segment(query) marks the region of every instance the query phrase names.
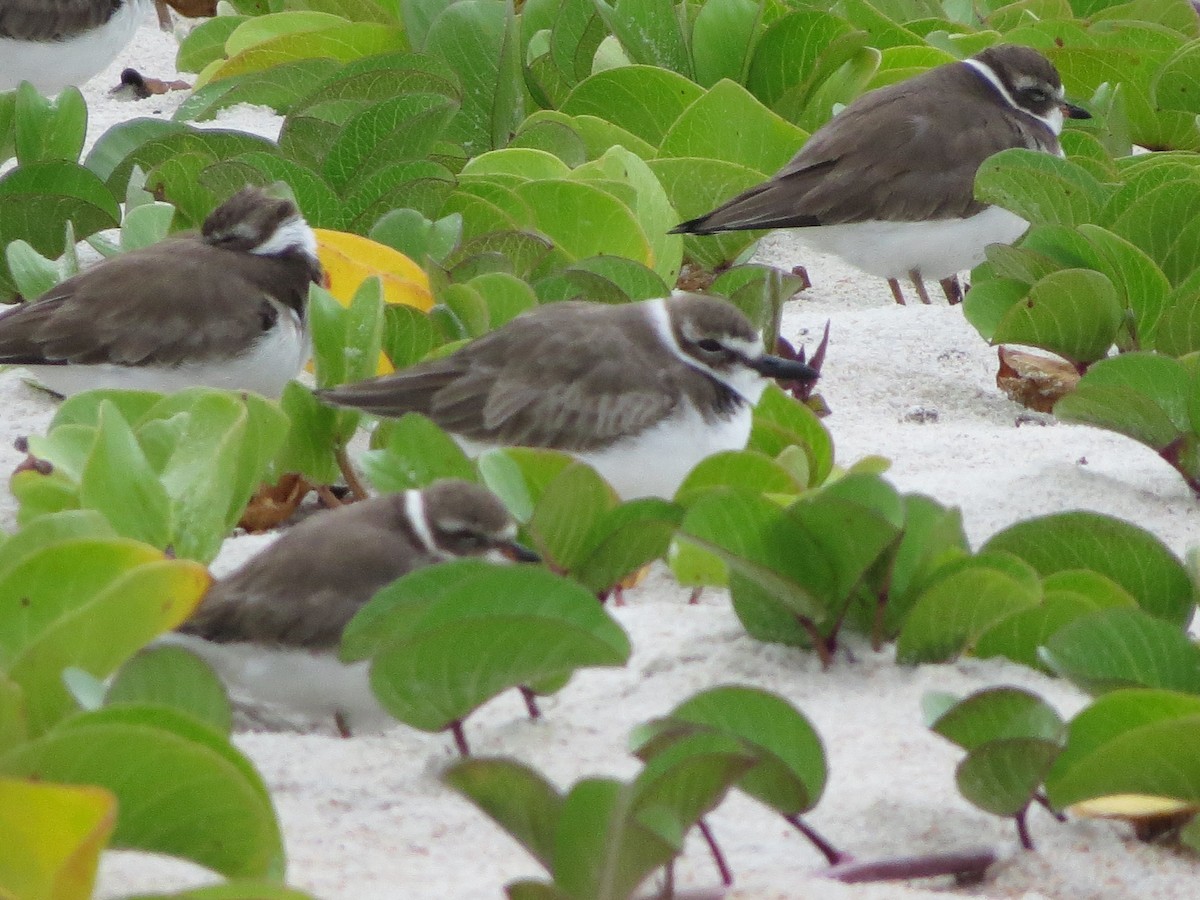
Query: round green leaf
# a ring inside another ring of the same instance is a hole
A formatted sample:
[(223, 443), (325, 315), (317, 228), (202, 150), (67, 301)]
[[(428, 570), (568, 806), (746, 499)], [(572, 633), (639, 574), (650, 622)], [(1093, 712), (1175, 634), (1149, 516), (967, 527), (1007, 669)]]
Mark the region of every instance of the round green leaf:
[(1194, 590), (1183, 565), (1159, 539), (1134, 524), (1097, 513), (1077, 511), (1049, 515), (1019, 522), (989, 539), (982, 550), (1003, 550), (1019, 556), (1035, 568), (1043, 577), (1066, 569), (1090, 569), (1110, 578), (1130, 593), (1144, 610), (1180, 627), (1190, 620), (1194, 602)]
[(990, 742), (970, 752), (960, 763), (956, 771), (956, 782), (960, 791), (967, 800), (983, 810), (1002, 816), (1013, 816), (1026, 808), (1044, 779), (1060, 749), (1057, 742), (1028, 738), (1010, 738)]
[(1009, 149), (993, 155), (980, 166), (976, 176), (975, 193), (980, 200), (1005, 207), (1034, 224), (1058, 224), (1070, 226), (1096, 221), (1110, 190), (1078, 164), (1053, 155), (1024, 149)]
[(747, 793), (786, 816), (799, 815), (817, 805), (825, 786), (827, 770), (823, 746), (819, 736), (801, 712), (780, 696), (761, 689), (730, 685), (711, 689), (695, 695), (671, 711), (670, 718), (709, 726), (740, 739), (760, 755), (759, 761), (739, 781), (738, 786)]
[(995, 741), (1014, 739), (1034, 739), (1061, 744), (1065, 737), (1065, 725), (1054, 709), (1039, 696), (1024, 689), (1012, 687), (1000, 687), (981, 690), (956, 703), (953, 707), (938, 713), (929, 726), (933, 731), (967, 751), (973, 751)]
[(1040, 656), (1058, 674), (1069, 679), (1091, 693), (1098, 694), (1126, 687), (1148, 687), (1200, 693), (1200, 651), (1180, 628), (1149, 615), (1141, 609), (1113, 608), (1097, 612), (1065, 625), (1048, 639)]
[(188, 859), (228, 876), (283, 876), (283, 843), (266, 788), (249, 762), (218, 732), (191, 717), (160, 707), (122, 706), (76, 715), (41, 737), (11, 750), (0, 759), (0, 771), (13, 776), (105, 787), (117, 796), (119, 813), (113, 846), (170, 854)]
[(1107, 355), (1123, 319), (1122, 307), (1112, 284), (1102, 273), (1086, 269), (1065, 269), (1048, 274), (1030, 288), (1028, 295), (1012, 306), (999, 322), (991, 338), (994, 343), (1017, 343), (1041, 348), (1058, 354), (1077, 364), (1090, 363)]
[(1010, 576), (990, 567), (970, 566), (937, 581), (918, 597), (901, 629), (896, 648), (897, 660), (906, 664), (945, 661), (972, 647), (979, 636), (995, 623), (1018, 611), (1034, 606), (1039, 598), (1037, 593)]
[(577, 85), (560, 108), (562, 113), (572, 116), (590, 116), (602, 119), (628, 131), (657, 148), (670, 127), (689, 106), (703, 95), (703, 90), (685, 77), (670, 71), (650, 66), (634, 65), (598, 72)]
[(1200, 802), (1200, 760), (1194, 750), (1200, 738), (1200, 697), (1167, 691), (1131, 689), (1104, 695), (1076, 716), (1070, 723), (1067, 744), (1046, 778), (1047, 795), (1057, 809), (1090, 798), (1125, 793), (1134, 793)]
[(201, 659), (183, 648), (166, 645), (147, 648), (133, 657), (119, 670), (109, 686), (104, 699), (106, 705), (123, 704), (154, 704), (166, 706), (192, 715), (228, 736), (232, 726), (232, 712), (223, 683)]

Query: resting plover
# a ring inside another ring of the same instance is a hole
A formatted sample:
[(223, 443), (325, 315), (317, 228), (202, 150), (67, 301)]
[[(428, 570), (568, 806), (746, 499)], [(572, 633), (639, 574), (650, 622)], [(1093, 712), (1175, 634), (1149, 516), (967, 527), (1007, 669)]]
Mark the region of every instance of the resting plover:
[(206, 220), (200, 232), (171, 237), (154, 245), (111, 257), (51, 289), (41, 297), (0, 314), (0, 364), (22, 365), (49, 389), (64, 396), (94, 388), (122, 388), (169, 392), (197, 385), (251, 391), (277, 398), (289, 380), (298, 374), (311, 354), (306, 314), (309, 286), (323, 278), (314, 235), (292, 200), (272, 197), (258, 188), (244, 188), (219, 207)]
[(1016, 45), (998, 45), (964, 61), (950, 63), (858, 98), (813, 135), (795, 157), (768, 181), (742, 193), (710, 213), (678, 225), (673, 232), (702, 235), (736, 230), (796, 228), (798, 237), (816, 249), (835, 254), (868, 273), (887, 279), (897, 302), (904, 303), (897, 278), (909, 276), (923, 301), (929, 303), (923, 279), (939, 280), (952, 303), (960, 298), (956, 274), (983, 261), (988, 243), (1012, 243), (1024, 233), (1029, 223), (1012, 212), (974, 199), (974, 179), (985, 159), (1007, 148), (1026, 148), (1061, 156), (1059, 140), (1064, 118), (1090, 118), (1085, 110), (1066, 102), (1059, 74), (1049, 60), (1036, 50)]
[(721, 298), (678, 292), (670, 297), (623, 305), (576, 302), (555, 303), (536, 308), (444, 358), (428, 361), (383, 377), (318, 392), (323, 400), (385, 417), (420, 412), (456, 437), (470, 454), (495, 446), (523, 446), (565, 450), (593, 466), (625, 500), (645, 496), (672, 497), (687, 473), (705, 457), (721, 451), (745, 448), (750, 433), (752, 409), (770, 379), (813, 380), (818, 374), (806, 364), (765, 354), (762, 340), (744, 314)]
[(344, 665), (335, 657), (345, 625), (381, 588), (413, 570), (446, 560), (473, 557), (536, 562), (537, 556), (516, 542), (516, 525), (499, 499), (484, 488), (461, 480), (445, 479), (423, 489), (381, 496), (315, 514), (292, 528), (233, 573), (215, 582), (192, 617), (164, 642), (183, 645), (207, 661), (227, 685), (232, 697), (251, 718), (277, 725), (306, 726), (336, 722), (343, 731), (386, 728), (395, 722), (377, 702), (369, 687), (366, 662)]

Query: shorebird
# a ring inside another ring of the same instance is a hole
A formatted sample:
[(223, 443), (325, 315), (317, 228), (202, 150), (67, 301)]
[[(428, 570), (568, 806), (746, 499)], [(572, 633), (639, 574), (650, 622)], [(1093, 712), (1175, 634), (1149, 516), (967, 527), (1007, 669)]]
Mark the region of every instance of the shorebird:
[(908, 80), (870, 92), (854, 101), (814, 134), (792, 160), (771, 179), (740, 194), (708, 214), (680, 224), (672, 232), (701, 235), (738, 230), (794, 228), (801, 239), (820, 251), (832, 253), (866, 272), (887, 279), (897, 303), (905, 302), (897, 279), (909, 277), (924, 304), (930, 302), (923, 280), (939, 280), (951, 303), (962, 299), (956, 273), (982, 263), (989, 243), (1013, 243), (1030, 224), (1012, 212), (977, 200), (974, 195), (975, 174), (985, 159), (1007, 148), (1024, 148), (1062, 156), (1059, 138), (1065, 118), (1091, 118), (1085, 110), (1066, 102), (1059, 74), (1051, 62), (1037, 50), (1015, 45), (997, 45), (963, 61), (945, 64)]
[(623, 305), (576, 302), (555, 303), (535, 308), (444, 358), (428, 361), (383, 377), (317, 392), (322, 400), (384, 417), (420, 412), (457, 438), (470, 455), (498, 445), (548, 448), (568, 452), (594, 467), (624, 499), (646, 496), (671, 497), (696, 463), (713, 453), (744, 448), (750, 433), (752, 410), (770, 379), (813, 380), (818, 373), (803, 363), (765, 354), (762, 340), (744, 314), (721, 298), (678, 292), (670, 297)]
[(306, 314), (309, 286), (323, 280), (315, 236), (292, 200), (274, 198), (258, 188), (245, 187), (208, 216), (200, 232), (171, 237), (153, 245), (111, 257), (52, 288), (41, 297), (0, 314), (0, 364), (23, 365), (42, 385), (63, 396), (94, 388), (121, 388), (169, 392), (197, 385), (252, 391), (275, 398), (308, 361), (310, 346)]
[(335, 722), (343, 734), (362, 729), (378, 730), (394, 723), (376, 700), (368, 684), (367, 663), (342, 664), (335, 656), (346, 624), (379, 590), (407, 573), (438, 562), (469, 557), (536, 562), (537, 556), (516, 542), (516, 524), (497, 497), (478, 485), (448, 478), (423, 489), (380, 496), (313, 515), (291, 529), (233, 573), (213, 583), (192, 617), (164, 641), (185, 646), (207, 661), (222, 678), (234, 699), (254, 715), (291, 723)]
[(15, 89), (23, 79), (29, 81), (42, 93), (56, 94), (66, 86), (83, 84), (110, 64), (127, 45), (154, 5), (152, 0), (0, 0), (0, 91)]

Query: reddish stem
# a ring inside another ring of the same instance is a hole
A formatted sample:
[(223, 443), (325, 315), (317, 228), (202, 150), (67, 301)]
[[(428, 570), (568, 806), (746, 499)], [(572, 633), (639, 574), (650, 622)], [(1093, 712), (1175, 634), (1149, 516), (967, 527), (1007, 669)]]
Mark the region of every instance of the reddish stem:
[(700, 819), (697, 824), (702, 836), (707, 843), (720, 874), (723, 885), (727, 887), (733, 884), (733, 876), (709, 826), (704, 819)]

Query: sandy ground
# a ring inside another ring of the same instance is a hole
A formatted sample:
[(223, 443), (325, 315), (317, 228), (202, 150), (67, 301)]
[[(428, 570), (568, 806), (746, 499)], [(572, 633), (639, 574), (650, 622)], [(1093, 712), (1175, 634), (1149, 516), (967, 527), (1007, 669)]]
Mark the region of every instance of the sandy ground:
[[(530, 723), (516, 694), (499, 698), (470, 719), (467, 732), (476, 753), (512, 755), (540, 769), (562, 787), (585, 775), (633, 776), (638, 766), (624, 747), (629, 729), (706, 687), (733, 682), (769, 688), (790, 699), (813, 721), (825, 743), (832, 775), (825, 795), (808, 820), (836, 845), (863, 858), (995, 846), (1005, 854), (982, 885), (959, 889), (944, 880), (911, 885), (844, 886), (810, 877), (823, 861), (789, 826), (748, 799), (734, 794), (709, 819), (738, 879), (730, 896), (745, 898), (905, 898), (958, 896), (1117, 900), (1195, 897), (1200, 867), (1192, 857), (1140, 844), (1121, 826), (1091, 822), (1056, 823), (1038, 810), (1030, 818), (1039, 853), (1018, 853), (1011, 824), (976, 810), (960, 798), (953, 784), (958, 751), (923, 727), (918, 703), (926, 690), (970, 691), (999, 683), (1030, 687), (1069, 717), (1086, 699), (1068, 685), (1006, 662), (965, 660), (951, 665), (902, 668), (853, 639), (826, 673), (810, 653), (755, 642), (745, 635), (721, 592), (709, 591), (696, 607), (663, 572), (657, 572), (614, 613), (632, 638), (634, 654), (626, 669), (582, 672), (559, 695), (544, 702), (545, 720)], [(1127, 518), (1147, 528), (1181, 555), (1200, 533), (1200, 510), (1180, 479), (1150, 451), (1116, 435), (1028, 416), (994, 387), (996, 355), (965, 322), (959, 309), (943, 305), (896, 307), (883, 283), (809, 253), (785, 238), (771, 238), (760, 257), (787, 267), (806, 264), (815, 285), (786, 309), (783, 332), (796, 343), (813, 343), (827, 319), (833, 327), (822, 392), (835, 413), (828, 420), (842, 465), (871, 453), (894, 460), (889, 476), (901, 491), (920, 491), (961, 507), (973, 545), (1017, 520), (1062, 509), (1089, 509)], [(320, 735), (242, 733), (235, 740), (259, 768), (275, 800), (287, 843), (289, 882), (322, 898), (498, 898), (506, 881), (540, 874), (537, 864), (474, 808), (440, 786), (437, 773), (455, 757), (450, 739), (398, 727), (385, 735), (344, 740)], [(92, 140), (115, 121), (142, 115), (170, 116), (183, 94), (133, 104), (111, 101), (103, 93), (127, 64), (159, 77), (173, 76), (174, 39), (147, 24), (126, 56), (87, 88)], [(100, 897), (182, 888), (214, 877), (186, 863), (131, 853), (110, 853), (101, 868)], [(0, 471), (20, 461), (12, 439), (46, 428), (54, 403), (10, 373), (0, 376)], [(678, 869), (682, 887), (713, 887), (718, 876), (700, 841), (694, 837)], [(216, 122), (275, 136), (280, 120), (266, 111), (238, 109)], [(14, 527), (13, 501), (0, 496), (0, 526)], [(243, 540), (222, 558), (225, 569), (251, 545)]]

